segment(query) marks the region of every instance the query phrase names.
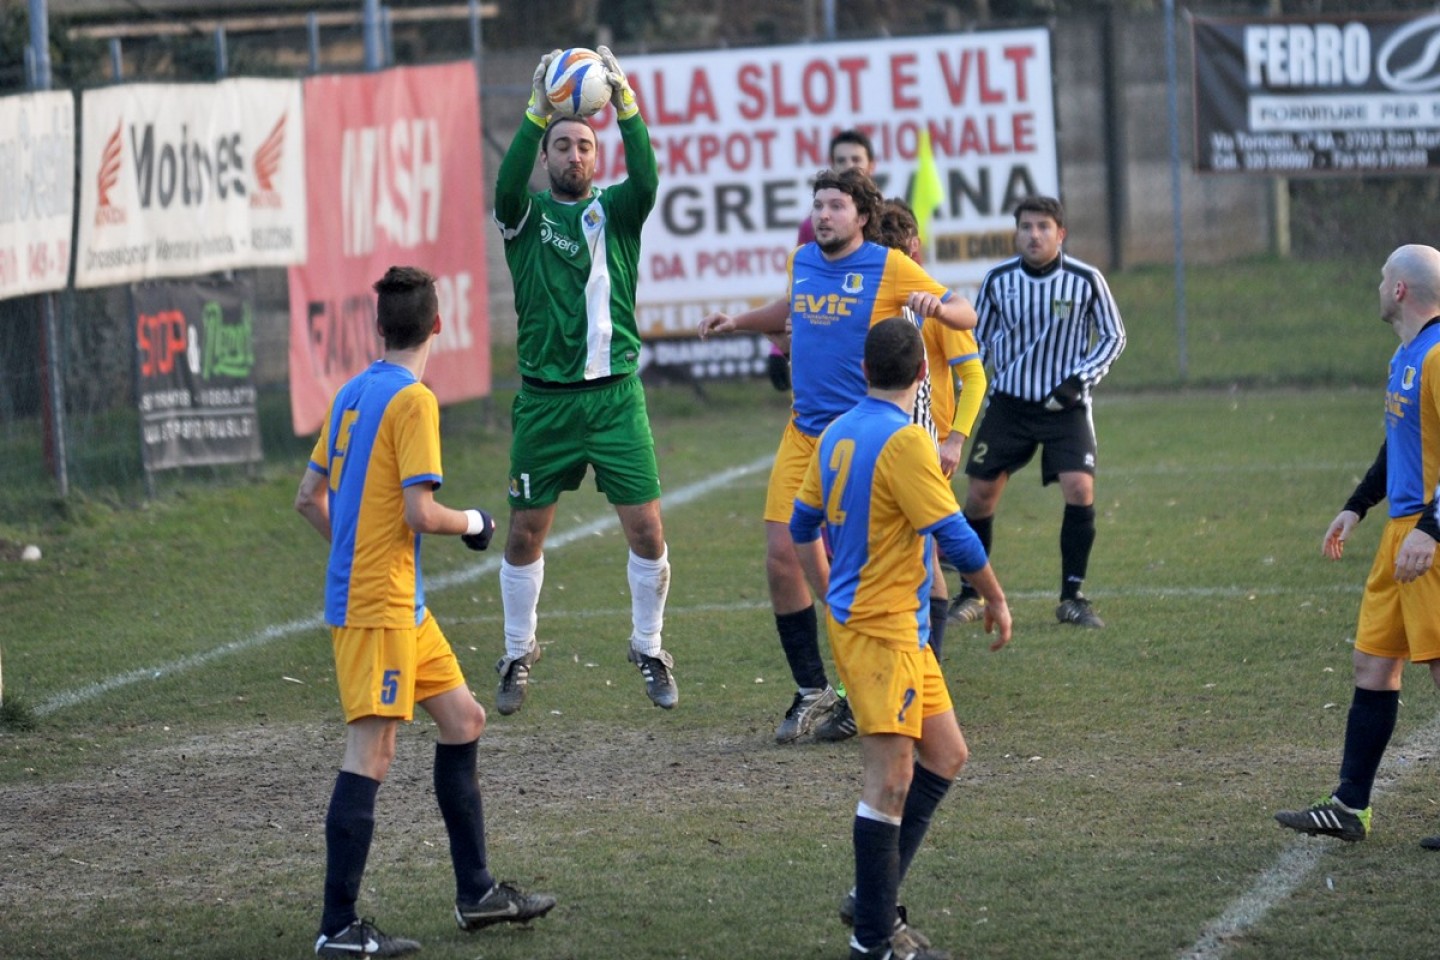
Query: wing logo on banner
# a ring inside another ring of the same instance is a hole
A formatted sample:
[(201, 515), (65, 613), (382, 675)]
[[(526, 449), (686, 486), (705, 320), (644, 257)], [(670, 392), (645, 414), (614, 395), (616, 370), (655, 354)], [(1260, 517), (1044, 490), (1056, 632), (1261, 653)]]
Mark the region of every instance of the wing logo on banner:
[(258, 189), (250, 195), (251, 208), (278, 208), (283, 204), (275, 185), (284, 154), (285, 138), (288, 114), (282, 114), (273, 129), (257, 149), (252, 160)]
[(123, 124), (123, 119), (117, 122), (115, 129), (107, 139), (102, 152), (97, 177), (97, 194), (96, 225), (124, 223), (126, 218), (124, 209), (115, 205), (110, 192), (118, 185), (121, 168), (122, 144), (121, 132)]

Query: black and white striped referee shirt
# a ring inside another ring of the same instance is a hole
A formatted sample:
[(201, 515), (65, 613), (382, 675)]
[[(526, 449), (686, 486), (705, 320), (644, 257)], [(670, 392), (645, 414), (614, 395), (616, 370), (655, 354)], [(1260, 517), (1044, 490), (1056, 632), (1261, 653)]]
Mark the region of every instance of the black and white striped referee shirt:
[(1032, 402), (1043, 402), (1054, 388), (1075, 374), (1083, 380), (1087, 393), (1103, 377), (1125, 346), (1126, 334), (1116, 305), (1100, 270), (1062, 252), (1053, 263), (1039, 271), (1026, 265), (1018, 255), (992, 268), (983, 279), (976, 301), (978, 321), (975, 333), (983, 358), (994, 370), (989, 384), (995, 391)]

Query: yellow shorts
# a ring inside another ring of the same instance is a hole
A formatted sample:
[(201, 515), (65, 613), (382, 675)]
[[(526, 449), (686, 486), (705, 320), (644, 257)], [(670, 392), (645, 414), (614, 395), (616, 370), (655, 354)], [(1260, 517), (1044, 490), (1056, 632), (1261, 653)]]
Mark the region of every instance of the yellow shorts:
[(788, 525), (793, 512), (794, 501), (802, 486), (806, 472), (819, 441), (819, 437), (810, 437), (800, 431), (791, 419), (784, 429), (770, 477), (763, 519)]
[(899, 650), (843, 626), (827, 613), (827, 629), (835, 663), (846, 689), (859, 734), (900, 734), (917, 740), (921, 737), (923, 720), (953, 710), (953, 704), (940, 668), (931, 648)]
[(1406, 658), (1418, 663), (1440, 659), (1440, 572), (1434, 566), (1410, 584), (1400, 584), (1394, 578), (1395, 559), (1402, 542), (1418, 521), (1417, 516), (1388, 520), (1367, 581), (1360, 609), (1355, 648), (1363, 653), (1389, 658)]
[(465, 684), (465, 680), (454, 653), (434, 618), (427, 608), (422, 623), (412, 628), (331, 628), (338, 686), (346, 723), (368, 716), (390, 717), (412, 721), (415, 704)]

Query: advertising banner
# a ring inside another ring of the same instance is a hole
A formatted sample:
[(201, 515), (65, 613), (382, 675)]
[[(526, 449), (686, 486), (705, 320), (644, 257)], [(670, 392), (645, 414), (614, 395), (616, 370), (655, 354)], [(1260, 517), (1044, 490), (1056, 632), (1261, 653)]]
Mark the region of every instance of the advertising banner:
[(64, 288), (68, 282), (74, 209), (73, 196), (75, 142), (74, 99), (69, 92), (43, 92), (0, 98), (0, 182), (6, 185), (0, 192), (0, 299)]
[(1336, 14), (1292, 19), (1193, 19), (1196, 167), (1199, 172), (1298, 175), (1413, 173), (1440, 166), (1440, 65), (1434, 52), (1440, 41), (1440, 13), (1413, 16)]
[(419, 266), (436, 276), (442, 326), (423, 377), (442, 405), (489, 394), (491, 382), (485, 237), (494, 223), (484, 203), (478, 94), (473, 64), (463, 62), (358, 75), (316, 77), (305, 80), (310, 257), (289, 271), (290, 314), (290, 380), (293, 428), (301, 436), (319, 429), (336, 389), (382, 354), (376, 330), (373, 285), (393, 265)]
[(281, 266), (303, 261), (306, 254), (304, 126), (300, 82), (284, 80), (233, 79), (213, 84), (135, 84), (88, 90), (83, 95), (76, 287), (89, 287), (258, 266)]
[[(644, 337), (693, 335), (698, 320), (711, 309), (738, 310), (785, 295), (785, 260), (795, 246), (797, 230), (811, 209), (813, 176), (828, 165), (828, 140), (842, 129), (859, 128), (875, 142), (876, 178), (886, 196), (904, 198), (916, 169), (920, 132), (928, 130), (942, 189), (942, 203), (932, 220), (933, 248), (926, 266), (937, 279), (957, 289), (977, 286), (987, 268), (1014, 253), (1013, 204), (1031, 193), (1059, 193), (1049, 34), (1044, 28), (835, 43), (625, 57), (623, 63), (651, 133), (660, 170), (660, 193), (644, 234), (637, 320)], [(600, 133), (599, 183), (613, 182), (623, 176), (623, 151), (612, 110), (594, 118)]]
[(770, 355), (773, 351), (771, 341), (762, 334), (734, 334), (701, 340), (697, 337), (651, 338), (643, 343), (640, 359), (640, 372), (648, 382), (692, 382), (710, 380), (728, 380), (767, 376)]
[(248, 281), (222, 282), (183, 281), (137, 285), (133, 290), (143, 462), (147, 472), (178, 467), (260, 461), (262, 456), (254, 380), (254, 294)]

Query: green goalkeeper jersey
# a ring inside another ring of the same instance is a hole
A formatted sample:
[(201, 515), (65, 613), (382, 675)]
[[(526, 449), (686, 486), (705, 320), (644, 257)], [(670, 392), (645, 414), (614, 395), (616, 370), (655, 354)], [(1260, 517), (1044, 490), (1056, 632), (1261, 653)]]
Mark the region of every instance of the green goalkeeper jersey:
[(624, 145), (627, 179), (606, 189), (595, 188), (588, 199), (566, 203), (553, 198), (550, 190), (531, 192), (527, 186), (544, 130), (526, 118), (512, 141), (500, 168), (495, 195), (495, 218), (501, 230), (515, 294), (518, 364), (520, 375), (553, 383), (575, 383), (636, 371), (641, 343), (634, 314), (642, 227), (655, 202), (658, 186), (656, 159), (645, 124), (639, 114), (618, 121)]

